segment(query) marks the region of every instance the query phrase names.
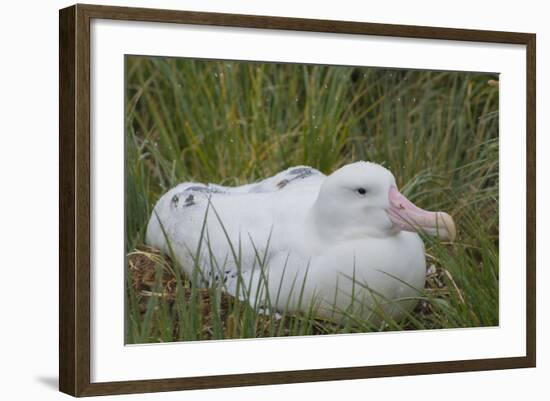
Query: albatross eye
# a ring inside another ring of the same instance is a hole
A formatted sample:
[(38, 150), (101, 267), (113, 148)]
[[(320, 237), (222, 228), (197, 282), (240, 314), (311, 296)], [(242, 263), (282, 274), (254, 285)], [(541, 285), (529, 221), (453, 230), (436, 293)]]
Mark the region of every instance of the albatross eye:
[(362, 188), (359, 188), (356, 190), (358, 194), (359, 193), (361, 195), (365, 195), (367, 191), (366, 189), (361, 187)]

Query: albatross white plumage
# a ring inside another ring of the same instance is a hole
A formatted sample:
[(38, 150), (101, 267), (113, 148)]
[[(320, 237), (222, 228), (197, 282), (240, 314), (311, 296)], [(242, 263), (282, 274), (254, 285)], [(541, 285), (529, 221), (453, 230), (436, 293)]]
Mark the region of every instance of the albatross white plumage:
[(381, 312), (397, 320), (416, 305), (414, 299), (425, 284), (426, 266), (423, 242), (416, 231), (420, 230), (452, 241), (455, 236), (454, 222), (448, 214), (441, 212), (429, 212), (416, 207), (398, 191), (394, 176), (382, 166), (368, 162), (356, 162), (345, 166), (326, 176), (317, 170), (304, 166), (293, 167), (263, 181), (238, 187), (225, 187), (211, 184), (183, 183), (168, 191), (156, 204), (147, 228), (146, 242), (168, 254), (172, 254), (190, 277), (197, 266), (200, 270), (200, 285), (219, 283), (230, 293), (248, 301), (253, 305), (281, 312), (314, 311), (318, 316), (341, 321), (348, 316), (374, 320)]

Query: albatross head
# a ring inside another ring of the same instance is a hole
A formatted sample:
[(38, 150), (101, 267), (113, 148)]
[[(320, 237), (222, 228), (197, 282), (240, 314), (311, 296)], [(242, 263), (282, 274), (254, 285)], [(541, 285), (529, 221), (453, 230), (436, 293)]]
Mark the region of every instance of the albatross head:
[(327, 177), (321, 187), (314, 209), (318, 228), (326, 233), (333, 233), (340, 237), (363, 237), (368, 236), (381, 238), (394, 235), (401, 231), (424, 232), (438, 237), (444, 240), (454, 240), (456, 233), (455, 225), (451, 216), (443, 212), (430, 212), (417, 207), (398, 191), (394, 176), (389, 170), (377, 164), (368, 162), (356, 162), (342, 167)]

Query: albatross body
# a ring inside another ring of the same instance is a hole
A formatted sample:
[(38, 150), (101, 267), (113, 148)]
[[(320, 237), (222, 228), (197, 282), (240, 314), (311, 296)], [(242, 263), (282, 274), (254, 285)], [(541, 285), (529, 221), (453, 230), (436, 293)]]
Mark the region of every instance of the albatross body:
[(254, 306), (282, 312), (312, 311), (321, 317), (341, 321), (348, 317), (376, 320), (381, 314), (398, 320), (415, 306), (415, 299), (425, 284), (426, 266), (423, 243), (417, 230), (451, 240), (456, 236), (452, 218), (444, 212), (428, 212), (417, 207), (399, 193), (393, 175), (384, 167), (368, 162), (357, 162), (344, 166), (327, 176), (312, 168), (304, 166), (293, 167), (263, 181), (238, 187), (225, 187), (211, 184), (183, 183), (170, 190), (157, 202), (147, 228), (146, 242), (168, 254), (172, 254), (188, 275), (193, 278), (193, 271), (198, 265), (200, 278), (197, 284), (208, 285), (220, 284), (228, 292), (248, 301)]

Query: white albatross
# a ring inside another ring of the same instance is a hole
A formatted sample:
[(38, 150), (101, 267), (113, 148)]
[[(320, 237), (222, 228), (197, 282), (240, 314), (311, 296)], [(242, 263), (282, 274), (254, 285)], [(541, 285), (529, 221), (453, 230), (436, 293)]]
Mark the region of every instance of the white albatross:
[(394, 176), (382, 166), (368, 162), (356, 162), (345, 166), (326, 176), (313, 168), (302, 166), (294, 167), (262, 181), (238, 187), (225, 187), (211, 184), (183, 183), (170, 190), (157, 202), (147, 228), (146, 243), (174, 257), (189, 277), (193, 277), (193, 270), (198, 266), (201, 285), (221, 284), (226, 291), (248, 301), (254, 306), (283, 312), (312, 311), (320, 317), (342, 321), (345, 317), (378, 320), (373, 313), (399, 319), (416, 305), (415, 299), (426, 282), (426, 264), (423, 244), (417, 230), (452, 241), (456, 235), (452, 217), (443, 212), (428, 212), (417, 207), (398, 191)]

